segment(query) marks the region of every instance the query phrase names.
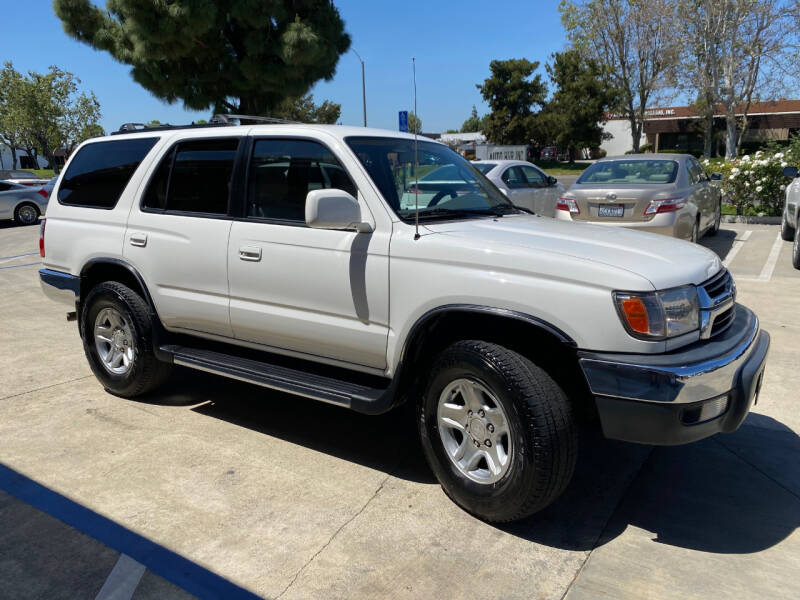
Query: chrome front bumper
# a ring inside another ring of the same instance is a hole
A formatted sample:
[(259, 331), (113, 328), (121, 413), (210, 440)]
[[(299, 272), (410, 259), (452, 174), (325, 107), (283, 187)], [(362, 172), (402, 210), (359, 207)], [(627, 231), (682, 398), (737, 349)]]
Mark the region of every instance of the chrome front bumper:
[[(703, 438), (718, 432), (735, 431), (745, 418), (759, 391), (770, 342), (769, 334), (760, 329), (755, 313), (738, 304), (734, 321), (727, 330), (712, 339), (699, 341), (686, 348), (659, 355), (627, 355), (580, 352), (580, 364), (596, 403), (604, 432), (610, 438), (653, 444), (680, 444)], [(725, 412), (703, 423), (689, 423), (688, 415), (697, 413), (703, 404), (726, 396), (728, 400)]]

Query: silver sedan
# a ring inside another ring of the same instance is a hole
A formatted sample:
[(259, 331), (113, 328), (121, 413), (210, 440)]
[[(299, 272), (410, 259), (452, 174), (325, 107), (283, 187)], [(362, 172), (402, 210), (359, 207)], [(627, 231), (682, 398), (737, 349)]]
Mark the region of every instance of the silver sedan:
[(511, 201), (514, 205), (531, 210), (537, 214), (554, 218), (557, 200), (564, 191), (564, 187), (553, 177), (547, 175), (537, 167), (530, 162), (511, 160), (487, 160), (472, 162), (473, 166), (480, 171), (502, 191)]
[(28, 225), (36, 223), (41, 215), (46, 211), (50, 193), (54, 186), (55, 178), (43, 186), (31, 187), (7, 181), (0, 180), (0, 220), (13, 219), (17, 224)]

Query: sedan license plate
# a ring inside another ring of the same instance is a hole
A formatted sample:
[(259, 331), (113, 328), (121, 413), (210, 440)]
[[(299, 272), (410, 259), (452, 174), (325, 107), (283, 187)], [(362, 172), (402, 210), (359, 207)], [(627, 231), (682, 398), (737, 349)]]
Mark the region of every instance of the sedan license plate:
[(605, 206), (600, 206), (598, 210), (598, 216), (603, 217), (623, 217), (624, 211), (624, 205), (607, 205)]

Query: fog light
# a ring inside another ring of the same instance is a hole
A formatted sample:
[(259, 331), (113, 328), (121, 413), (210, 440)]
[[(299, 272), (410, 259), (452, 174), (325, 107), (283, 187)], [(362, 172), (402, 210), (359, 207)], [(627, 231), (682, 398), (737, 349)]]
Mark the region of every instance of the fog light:
[(724, 395), (705, 402), (701, 405), (684, 411), (682, 417), (683, 424), (697, 424), (711, 420), (723, 414), (727, 409), (729, 401), (729, 395)]

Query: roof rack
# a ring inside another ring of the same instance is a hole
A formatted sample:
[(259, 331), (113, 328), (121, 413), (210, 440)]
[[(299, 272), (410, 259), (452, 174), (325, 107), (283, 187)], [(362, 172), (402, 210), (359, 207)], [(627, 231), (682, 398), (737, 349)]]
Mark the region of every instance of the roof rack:
[(162, 124), (152, 125), (142, 123), (132, 122), (125, 123), (120, 126), (119, 130), (111, 133), (113, 135), (136, 132), (151, 131), (157, 131), (227, 126), (264, 123), (265, 124), (301, 124), (301, 122), (273, 117), (248, 115), (230, 114), (214, 114), (208, 123), (181, 125)]

